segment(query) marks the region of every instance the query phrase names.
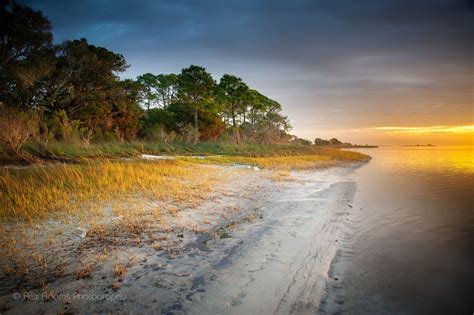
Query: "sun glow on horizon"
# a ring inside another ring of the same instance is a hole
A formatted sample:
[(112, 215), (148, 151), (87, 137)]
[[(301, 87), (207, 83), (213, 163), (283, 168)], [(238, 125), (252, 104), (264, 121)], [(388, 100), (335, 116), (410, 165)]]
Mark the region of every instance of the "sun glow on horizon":
[(356, 143), (385, 144), (391, 145), (420, 144), (453, 145), (474, 145), (474, 124), (469, 125), (445, 125), (423, 126), (381, 126), (353, 129), (337, 130), (336, 134), (342, 138)]
[(395, 132), (408, 133), (415, 133), (419, 134), (432, 133), (452, 133), (465, 134), (474, 133), (474, 125), (465, 125), (461, 126), (437, 126), (415, 127), (405, 127), (393, 126), (379, 127), (369, 128), (366, 130)]

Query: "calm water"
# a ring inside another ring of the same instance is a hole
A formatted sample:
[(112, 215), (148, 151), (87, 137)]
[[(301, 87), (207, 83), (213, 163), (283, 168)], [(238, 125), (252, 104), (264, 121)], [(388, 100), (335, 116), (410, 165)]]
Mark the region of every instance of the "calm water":
[(357, 195), (353, 205), (355, 214), (348, 222), (348, 232), (343, 247), (333, 261), (330, 280), (328, 284), (327, 295), (321, 306), (328, 313), (415, 314), (473, 314), (474, 308), (474, 152), (472, 147), (387, 147), (383, 148), (358, 150), (373, 156), (372, 161), (358, 169)]

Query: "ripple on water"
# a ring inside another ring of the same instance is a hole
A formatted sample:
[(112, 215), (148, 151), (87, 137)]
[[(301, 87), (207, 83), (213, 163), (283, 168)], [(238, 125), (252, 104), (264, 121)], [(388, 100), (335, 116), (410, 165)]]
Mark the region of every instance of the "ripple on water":
[(392, 313), (471, 313), (473, 309), (474, 281), (474, 211), (473, 203), (474, 188), (474, 156), (472, 148), (456, 148), (406, 149), (382, 149), (361, 151), (372, 156), (372, 160), (357, 171), (359, 177), (355, 204), (358, 209), (348, 228), (343, 245), (332, 265), (332, 273), (341, 280), (336, 284), (328, 281), (326, 299), (320, 306), (325, 312)]

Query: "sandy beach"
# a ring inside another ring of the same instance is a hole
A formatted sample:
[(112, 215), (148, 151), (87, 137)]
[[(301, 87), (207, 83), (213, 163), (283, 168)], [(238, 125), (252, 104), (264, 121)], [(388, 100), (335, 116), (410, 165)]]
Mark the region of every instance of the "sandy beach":
[[(63, 228), (67, 231), (61, 235), (63, 245), (48, 254), (54, 256), (56, 261), (71, 264), (60, 276), (51, 271), (50, 282), (44, 288), (36, 289), (7, 278), (2, 287), (3, 308), (13, 314), (36, 312), (54, 313), (63, 312), (86, 313), (96, 312), (183, 313), (304, 313), (317, 311), (328, 276), (329, 266), (339, 246), (344, 230), (344, 225), (351, 212), (351, 201), (355, 191), (353, 177), (356, 165), (314, 170), (297, 171), (278, 176), (273, 172), (242, 166), (211, 166), (228, 180), (216, 187), (198, 207), (182, 209), (175, 214), (165, 216), (166, 230), (161, 225), (144, 227), (144, 236), (140, 243), (119, 234), (105, 238), (72, 225)], [(117, 224), (121, 218), (111, 217), (105, 219), (111, 224)], [(53, 223), (47, 222), (37, 231), (46, 231)], [(81, 266), (90, 267), (83, 275), (77, 273)]]
[(110, 1), (0, 0), (0, 314), (225, 314), (474, 314), (474, 175), (473, 63), (474, 1), (373, 1), (145, 1)]

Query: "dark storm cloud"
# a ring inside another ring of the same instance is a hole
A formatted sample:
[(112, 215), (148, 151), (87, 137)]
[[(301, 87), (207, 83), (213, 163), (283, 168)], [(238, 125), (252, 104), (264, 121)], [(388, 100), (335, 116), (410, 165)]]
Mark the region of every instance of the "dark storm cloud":
[[(219, 1), (143, 0), (135, 1), (101, 0), (67, 1), (38, 0), (25, 2), (44, 13), (52, 20), (56, 41), (85, 37), (92, 43), (122, 53), (132, 66), (126, 75), (133, 77), (144, 72), (175, 72), (192, 63), (206, 66), (217, 77), (225, 72), (235, 73), (260, 90), (283, 103), (294, 123), (307, 129), (337, 125), (333, 112), (348, 114), (347, 125), (371, 124), (390, 113), (394, 103), (386, 100), (395, 97), (407, 104), (406, 111), (421, 112), (430, 106), (439, 106), (438, 114), (453, 113), (452, 117), (465, 116), (472, 120), (470, 105), (472, 94), (467, 93), (472, 83), (473, 58), (474, 18), (472, 1), (448, 1), (432, 0), (420, 1), (394, 0), (346, 1), (342, 0), (314, 1), (307, 0), (293, 1)], [(437, 116), (426, 113), (426, 123), (435, 122)], [(313, 120), (308, 120), (308, 113), (324, 116)]]

